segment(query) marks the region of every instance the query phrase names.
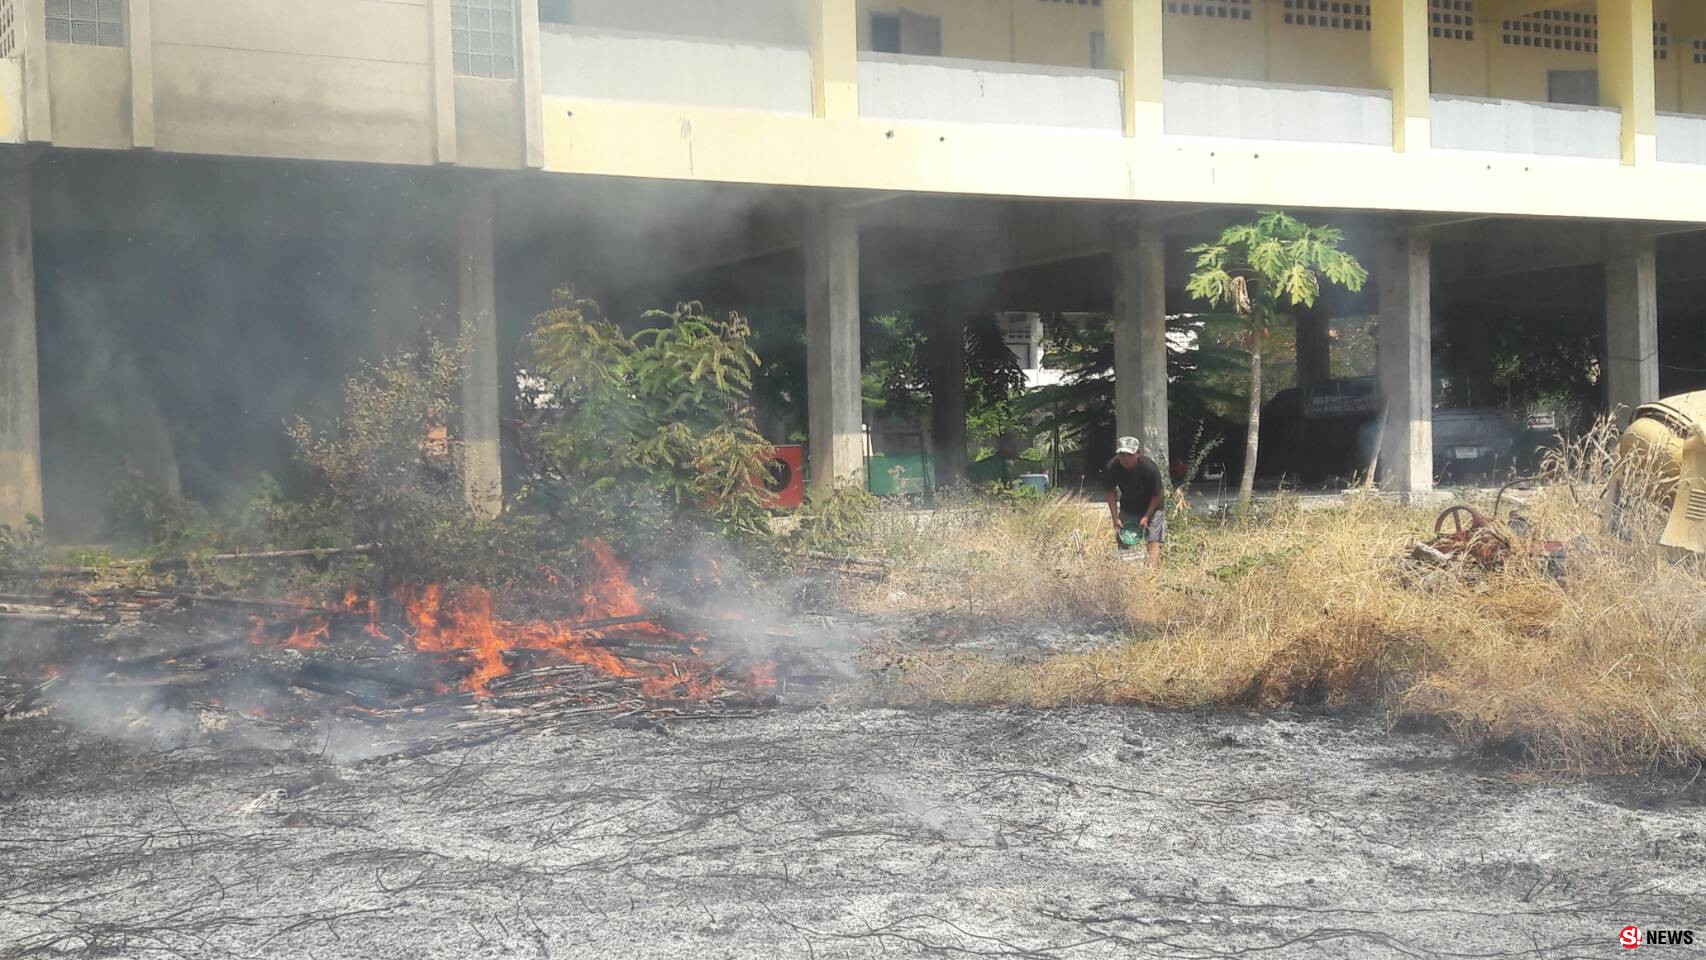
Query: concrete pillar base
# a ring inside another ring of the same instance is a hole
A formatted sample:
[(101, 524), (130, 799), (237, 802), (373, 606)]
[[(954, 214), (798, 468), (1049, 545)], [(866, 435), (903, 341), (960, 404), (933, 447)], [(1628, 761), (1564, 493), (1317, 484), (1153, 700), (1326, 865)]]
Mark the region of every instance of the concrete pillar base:
[(500, 449), (500, 385), (495, 298), (495, 246), (491, 190), (480, 187), (463, 199), (459, 213), (457, 237), (457, 267), (460, 334), (469, 340), (461, 399), (464, 497), (471, 508), (485, 516), (495, 516), (501, 511), (503, 494)]
[(1144, 453), (1156, 462), (1165, 476), (1169, 465), (1165, 280), (1163, 239), (1159, 226), (1124, 217), (1116, 220), (1113, 247), (1115, 281), (1114, 300), (1114, 361), (1116, 432), (1121, 436), (1139, 437)]
[(965, 483), (968, 464), (966, 414), (965, 367), (965, 320), (959, 313), (941, 312), (931, 318), (928, 342), (932, 399), (931, 422), (937, 486), (950, 486)]
[(1431, 249), (1427, 235), (1399, 224), (1395, 224), (1381, 239), (1376, 275), (1379, 304), (1378, 382), (1384, 415), (1379, 471), (1383, 488), (1407, 497), (1421, 497), (1433, 489), (1431, 325)]
[(826, 492), (843, 485), (862, 486), (866, 480), (861, 392), (859, 252), (858, 224), (851, 211), (829, 202), (820, 202), (808, 210), (805, 237), (807, 324), (807, 374), (810, 474), (814, 492)]
[(31, 171), (27, 163), (0, 158), (0, 523), (22, 530), (30, 518), (42, 516), (41, 450), (32, 230)]
[(1617, 224), (1610, 229), (1606, 270), (1606, 375), (1608, 407), (1621, 423), (1626, 424), (1634, 408), (1659, 397), (1656, 264), (1655, 239), (1632, 225)]

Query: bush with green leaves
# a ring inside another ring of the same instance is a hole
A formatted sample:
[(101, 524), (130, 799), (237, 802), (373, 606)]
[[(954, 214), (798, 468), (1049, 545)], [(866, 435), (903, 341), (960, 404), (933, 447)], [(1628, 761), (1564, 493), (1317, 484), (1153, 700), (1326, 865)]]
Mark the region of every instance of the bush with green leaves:
[(112, 534), (122, 543), (144, 545), (147, 555), (158, 556), (176, 554), (208, 545), (218, 539), (213, 518), (201, 505), (174, 492), (141, 471), (132, 468), (126, 470), (114, 484), (108, 507), (108, 518)]
[(486, 519), (466, 503), (463, 486), (464, 450), (455, 430), (466, 348), (430, 339), (422, 350), (401, 352), (365, 367), (345, 384), (343, 411), (331, 422), (318, 427), (300, 418), (287, 428), (299, 461), (312, 472), (317, 492), (304, 502), (273, 507), (277, 528), (299, 547), (377, 545), (371, 559), (382, 584), (439, 581), (490, 582), (524, 575), (535, 562), (533, 545), (509, 521)]
[(40, 567), (45, 565), (47, 555), (44, 544), (42, 520), (34, 514), (27, 516), (24, 526), (16, 528), (7, 524), (0, 523), (0, 571)]
[(795, 523), (786, 538), (786, 543), (793, 549), (830, 554), (845, 554), (852, 550), (865, 546), (872, 532), (882, 501), (862, 487), (847, 485), (826, 493), (812, 492), (795, 516)]
[(768, 537), (768, 518), (761, 484), (774, 448), (757, 431), (749, 398), (758, 358), (749, 345), (749, 324), (738, 314), (712, 316), (697, 302), (679, 304), (671, 311), (648, 311), (642, 319), (652, 325), (630, 335), (602, 315), (596, 303), (562, 289), (549, 310), (537, 317), (530, 337), (531, 361), (525, 372), (519, 444), (525, 466), (524, 505), (554, 521), (553, 527), (573, 537), (595, 536), (634, 548), (679, 542), (691, 528), (743, 539)]

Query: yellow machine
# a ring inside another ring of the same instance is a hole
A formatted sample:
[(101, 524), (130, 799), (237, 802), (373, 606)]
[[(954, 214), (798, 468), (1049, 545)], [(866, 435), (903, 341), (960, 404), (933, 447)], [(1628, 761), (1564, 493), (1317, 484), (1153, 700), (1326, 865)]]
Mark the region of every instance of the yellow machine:
[(1618, 444), (1618, 463), (1612, 494), (1614, 510), (1627, 504), (1630, 499), (1644, 495), (1644, 499), (1669, 511), (1660, 544), (1706, 554), (1706, 390), (1671, 397), (1639, 406)]

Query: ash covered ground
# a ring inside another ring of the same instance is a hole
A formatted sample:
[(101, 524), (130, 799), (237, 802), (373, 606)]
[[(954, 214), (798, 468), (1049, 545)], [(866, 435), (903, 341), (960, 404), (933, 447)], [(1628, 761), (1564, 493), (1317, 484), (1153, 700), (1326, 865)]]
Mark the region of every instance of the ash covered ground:
[(529, 733), (418, 758), (356, 758), (329, 750), (200, 744), (165, 750), (88, 735), (43, 715), (0, 724), (0, 957), (508, 958), (513, 957), (727, 958), (929, 956), (1108, 957), (1610, 957), (1623, 924), (1706, 929), (1706, 800), (1700, 784), (1661, 775), (1547, 782), (1422, 732), (1389, 732), (1371, 718), (1171, 714), (1120, 708), (927, 712), (817, 706), (677, 725), (672, 734), (605, 728)]

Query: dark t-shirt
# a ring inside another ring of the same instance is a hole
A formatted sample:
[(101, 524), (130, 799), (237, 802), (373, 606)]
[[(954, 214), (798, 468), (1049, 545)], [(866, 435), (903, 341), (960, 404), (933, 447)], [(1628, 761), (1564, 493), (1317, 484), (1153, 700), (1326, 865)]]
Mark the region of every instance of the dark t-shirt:
[(1121, 464), (1117, 456), (1108, 463), (1105, 473), (1107, 490), (1119, 490), (1119, 508), (1122, 513), (1141, 515), (1147, 511), (1153, 499), (1162, 493), (1162, 480), (1158, 469), (1154, 462), (1140, 454), (1133, 467), (1128, 469)]

